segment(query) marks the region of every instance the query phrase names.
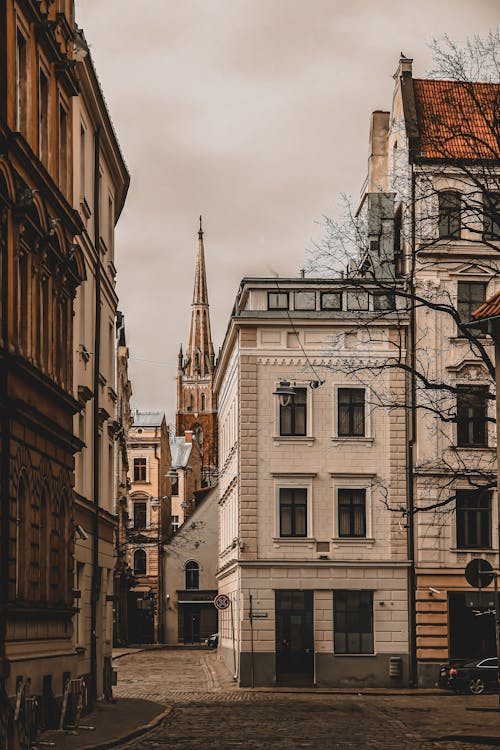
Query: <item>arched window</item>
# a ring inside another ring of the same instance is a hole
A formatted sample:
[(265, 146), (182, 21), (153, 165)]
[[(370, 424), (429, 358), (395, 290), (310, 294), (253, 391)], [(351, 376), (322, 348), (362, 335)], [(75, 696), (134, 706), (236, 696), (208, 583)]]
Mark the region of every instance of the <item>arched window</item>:
[(134, 573), (137, 575), (146, 575), (146, 553), (144, 549), (137, 549), (134, 554)]
[(64, 549), (65, 544), (64, 535), (64, 517), (65, 511), (64, 500), (54, 502), (52, 508), (49, 535), (49, 601), (55, 603), (59, 603), (64, 601), (64, 558), (65, 560)]
[(188, 561), (185, 566), (186, 582), (186, 589), (199, 589), (199, 564), (194, 561)]
[(439, 191), (438, 199), (439, 201), (439, 238), (453, 238), (460, 237), (461, 223), (461, 195), (458, 191), (450, 190)]

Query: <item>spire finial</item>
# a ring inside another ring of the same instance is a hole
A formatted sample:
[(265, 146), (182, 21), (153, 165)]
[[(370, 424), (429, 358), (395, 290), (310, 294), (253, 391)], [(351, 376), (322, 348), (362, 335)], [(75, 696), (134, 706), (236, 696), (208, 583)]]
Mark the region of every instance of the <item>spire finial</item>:
[(199, 228), (198, 237), (200, 240), (203, 239), (202, 219), (202, 215), (200, 215), (199, 220)]

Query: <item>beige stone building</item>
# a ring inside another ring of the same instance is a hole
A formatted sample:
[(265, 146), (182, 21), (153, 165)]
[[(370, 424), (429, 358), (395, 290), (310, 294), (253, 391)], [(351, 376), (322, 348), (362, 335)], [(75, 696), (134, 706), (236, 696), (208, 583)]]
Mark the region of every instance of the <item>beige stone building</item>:
[[(121, 425), (116, 421), (117, 401), (116, 364), (116, 321), (117, 307), (114, 232), (123, 207), (129, 183), (129, 177), (110, 118), (89, 50), (81, 54), (75, 68), (80, 91), (73, 108), (73, 204), (85, 229), (77, 240), (83, 263), (83, 281), (76, 296), (73, 323), (74, 356), (73, 361), (73, 381), (80, 408), (74, 419), (74, 432), (83, 446), (75, 458), (75, 495), (74, 518), (76, 530), (74, 582), (76, 614), (74, 620), (73, 638), (77, 656), (77, 675), (85, 678), (89, 696), (98, 697), (111, 694), (111, 656), (113, 633), (114, 536), (116, 525), (116, 439)], [(85, 40), (81, 34), (81, 46), (85, 49)]]
[(165, 642), (169, 644), (193, 644), (202, 642), (209, 636), (217, 632), (217, 611), (212, 601), (217, 593), (217, 581), (216, 577), (218, 546), (218, 489), (214, 487), (196, 491), (195, 506), (187, 522), (182, 525), (165, 547), (165, 603), (166, 619)]
[(128, 526), (126, 536), (127, 565), (133, 570), (135, 585), (129, 590), (127, 611), (128, 619), (128, 630), (127, 639), (129, 643), (142, 643), (163, 642), (165, 615), (164, 588), (163, 549), (171, 534), (171, 483), (167, 476), (171, 463), (168, 429), (163, 412), (136, 411), (132, 415), (133, 423), (129, 429), (127, 450), (128, 456), (130, 491), (128, 497)]
[(202, 455), (200, 447), (191, 430), (186, 430), (184, 436), (173, 436), (170, 441), (171, 460), (170, 475), (172, 490), (172, 534), (175, 534), (194, 510), (196, 502), (196, 494), (203, 485), (202, 468)]
[(411, 59), (401, 58), (397, 72), (391, 112), (376, 112), (372, 117), (368, 177), (363, 190), (361, 212), (374, 213), (376, 206), (382, 219), (382, 233), (367, 233), (380, 262), (379, 237), (386, 235), (397, 275), (405, 278), (416, 303), (411, 315), (411, 354), (404, 364), (409, 373), (409, 398), (408, 465), (411, 508), (407, 523), (413, 536), (415, 602), (409, 614), (414, 623), (414, 677), (423, 685), (434, 684), (442, 661), (492, 655), (496, 651), (493, 616), (476, 616), (488, 610), (488, 604), (471, 606), (472, 592), (464, 577), (464, 568), (471, 559), (481, 556), (498, 568), (498, 505), (496, 487), (494, 405), (493, 349), (490, 338), (475, 337), (465, 325), (484, 299), (498, 289), (498, 186), (500, 156), (494, 132), (498, 109), (498, 84), (413, 79)]
[[(408, 563), (406, 529), (395, 515), (387, 511), (387, 501), (406, 505), (405, 408), (378, 409), (377, 395), (387, 391), (399, 396), (404, 406), (405, 378), (400, 372), (388, 368), (365, 384), (346, 373), (355, 359), (360, 364), (390, 362), (393, 344), (405, 329), (405, 311), (386, 309), (377, 294), (360, 293), (354, 282), (344, 280), (251, 278), (242, 280), (214, 378), (219, 411), (219, 592), (228, 595), (232, 606), (219, 615), (220, 655), (241, 685), (310, 684), (322, 686), (403, 684), (408, 676)], [(274, 395), (286, 380), (293, 386), (294, 398)], [(390, 657), (396, 660), (390, 677)]]

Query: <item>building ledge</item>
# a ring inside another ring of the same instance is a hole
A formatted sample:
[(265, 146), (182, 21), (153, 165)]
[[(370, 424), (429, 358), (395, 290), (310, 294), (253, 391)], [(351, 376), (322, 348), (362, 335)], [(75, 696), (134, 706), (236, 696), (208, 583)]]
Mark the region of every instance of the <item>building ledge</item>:
[(278, 445), (282, 443), (289, 445), (289, 444), (312, 445), (316, 438), (312, 436), (273, 436), (273, 441)]

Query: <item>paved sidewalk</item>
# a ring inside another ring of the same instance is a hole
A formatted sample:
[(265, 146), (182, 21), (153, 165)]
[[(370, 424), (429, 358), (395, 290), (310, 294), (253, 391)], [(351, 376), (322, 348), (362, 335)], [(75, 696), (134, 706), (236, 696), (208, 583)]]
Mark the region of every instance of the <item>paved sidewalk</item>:
[(90, 750), (90, 748), (105, 748), (131, 740), (138, 733), (142, 733), (152, 728), (168, 716), (171, 709), (161, 704), (138, 698), (123, 698), (111, 703), (97, 702), (91, 712), (82, 718), (81, 725), (95, 727), (95, 731), (80, 729), (75, 733), (52, 730), (42, 733), (41, 740), (54, 742), (57, 750)]

